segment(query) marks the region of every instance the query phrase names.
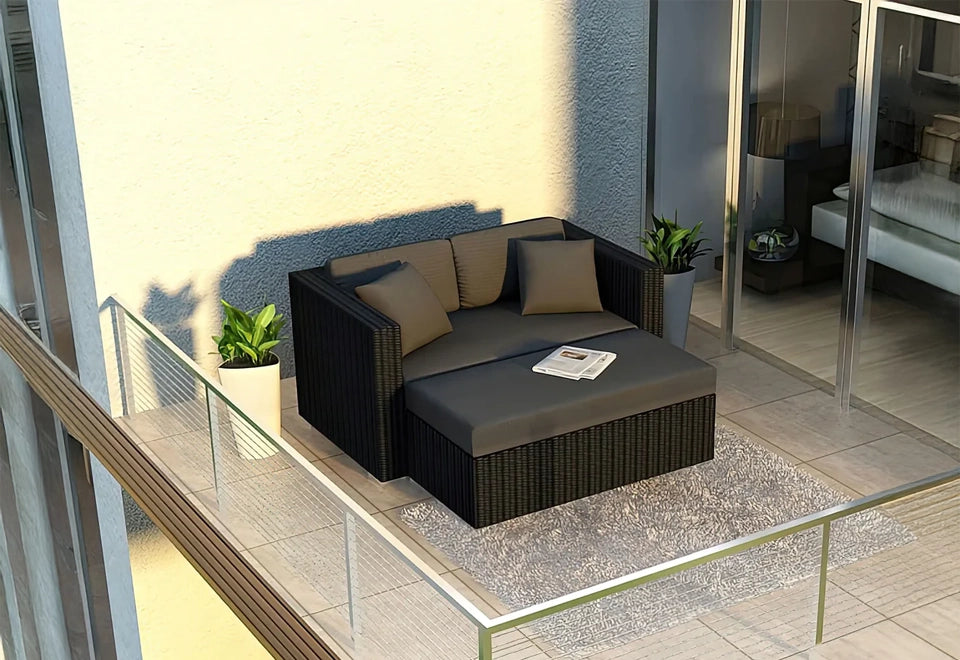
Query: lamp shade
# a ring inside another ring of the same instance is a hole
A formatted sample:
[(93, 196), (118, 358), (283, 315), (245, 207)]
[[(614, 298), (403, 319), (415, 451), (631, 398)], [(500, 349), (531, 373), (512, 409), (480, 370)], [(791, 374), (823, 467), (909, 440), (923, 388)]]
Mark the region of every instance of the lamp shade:
[(749, 126), (748, 153), (759, 157), (792, 160), (809, 158), (817, 153), (820, 147), (820, 111), (811, 105), (770, 102), (759, 102), (750, 105)]

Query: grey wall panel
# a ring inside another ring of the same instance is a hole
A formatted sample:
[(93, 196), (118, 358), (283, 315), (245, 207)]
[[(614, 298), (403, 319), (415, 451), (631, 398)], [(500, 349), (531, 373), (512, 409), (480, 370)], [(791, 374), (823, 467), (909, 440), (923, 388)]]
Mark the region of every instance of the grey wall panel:
[(704, 222), (703, 235), (711, 240), (709, 245), (714, 251), (710, 257), (696, 260), (698, 278), (715, 276), (712, 255), (722, 253), (723, 239), (724, 199), (730, 47), (731, 0), (685, 0), (680, 1), (661, 1), (658, 7), (656, 105), (656, 135), (654, 209), (655, 213), (672, 217), (676, 210), (683, 226), (691, 226), (700, 220)]

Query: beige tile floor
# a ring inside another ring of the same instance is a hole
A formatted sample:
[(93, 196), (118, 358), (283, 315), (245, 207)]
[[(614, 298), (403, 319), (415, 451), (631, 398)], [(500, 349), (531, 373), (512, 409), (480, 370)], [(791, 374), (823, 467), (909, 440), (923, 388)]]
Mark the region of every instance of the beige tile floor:
[[(960, 446), (960, 317), (928, 306), (914, 305), (874, 290), (867, 290), (854, 394), (948, 442)], [(743, 341), (791, 363), (827, 382), (834, 382), (837, 362), (841, 298), (840, 281), (831, 281), (766, 295), (744, 287), (737, 333)], [(692, 309), (693, 316), (717, 327), (720, 323), (721, 281), (717, 278), (698, 282), (695, 288)]]
[[(887, 510), (914, 531), (919, 541), (829, 572), (824, 645), (812, 649), (817, 586), (813, 579), (710, 614), (595, 656), (602, 658), (960, 657), (955, 636), (960, 620), (960, 486), (939, 490), (892, 505)], [(817, 380), (744, 351), (727, 352), (708, 329), (691, 326), (687, 349), (718, 368), (718, 421), (748, 436), (853, 498), (960, 466), (960, 450), (877, 410), (855, 410), (842, 415)], [(141, 433), (146, 449), (176, 475), (186, 489), (224, 523), (225, 529), (250, 560), (263, 569), (304, 618), (323, 628), (345, 657), (365, 655), (351, 645), (345, 617), (345, 593), (342, 581), (343, 524), (319, 510), (329, 505), (320, 494), (311, 494), (306, 474), (277, 458), (266, 459), (256, 473), (240, 476), (224, 457), (219, 500), (203, 456), (191, 458), (176, 450), (197, 430), (189, 423), (161, 424), (146, 415), (127, 420), (132, 431)], [(430, 496), (409, 478), (380, 484), (297, 414), (295, 381), (283, 381), (283, 437), (428, 565), (491, 617), (508, 610), (463, 570), (401, 521), (399, 509)], [(381, 572), (383, 584), (363, 595), (372, 624), (364, 630), (395, 630), (408, 658), (410, 644), (426, 644), (417, 653), (452, 658), (472, 642), (470, 628), (419, 580), (368, 539), (369, 556), (360, 556), (360, 571)], [(495, 636), (496, 658), (546, 658), (560, 655), (532, 629), (524, 628)], [(390, 656), (391, 640), (373, 639), (366, 654)], [(230, 510), (231, 502), (249, 502), (261, 492), (264, 503), (250, 511)], [(268, 502), (278, 488), (297, 496)], [(446, 641), (429, 641), (440, 625)]]

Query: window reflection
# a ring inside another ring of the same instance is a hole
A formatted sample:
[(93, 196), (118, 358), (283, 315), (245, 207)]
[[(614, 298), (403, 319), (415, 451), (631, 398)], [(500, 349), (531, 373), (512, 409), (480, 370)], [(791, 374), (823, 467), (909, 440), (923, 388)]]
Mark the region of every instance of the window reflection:
[(875, 161), (871, 187), (867, 281), (861, 350), (854, 393), (935, 436), (960, 445), (960, 245), (960, 25), (882, 9), (883, 21)]

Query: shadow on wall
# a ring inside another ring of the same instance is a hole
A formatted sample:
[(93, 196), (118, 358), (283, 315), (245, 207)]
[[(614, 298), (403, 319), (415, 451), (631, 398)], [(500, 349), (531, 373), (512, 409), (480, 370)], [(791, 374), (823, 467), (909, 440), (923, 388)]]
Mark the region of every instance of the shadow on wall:
[(575, 185), (574, 194), (575, 222), (633, 251), (639, 251), (638, 241), (645, 213), (645, 178), (647, 103), (647, 55), (649, 39), (649, 0), (628, 0), (612, 3), (601, 0), (577, 0), (575, 4), (574, 31), (574, 149)]
[[(178, 290), (171, 292), (166, 291), (156, 284), (151, 284), (142, 311), (143, 316), (188, 356), (194, 356), (195, 345), (191, 321), (199, 301), (193, 290), (193, 284), (189, 283)], [(159, 405), (163, 406), (193, 399), (195, 395), (195, 380), (190, 374), (173, 364), (170, 358), (153, 342), (146, 342), (145, 357), (150, 377), (153, 381)]]
[[(495, 226), (502, 223), (502, 210), (480, 212), (470, 203), (351, 224), (322, 228), (312, 232), (277, 237), (259, 242), (251, 255), (234, 261), (221, 277), (219, 297), (243, 309), (254, 309), (269, 301), (276, 304), (278, 311), (289, 318), (290, 308), (287, 276), (289, 272), (320, 266), (329, 258), (408, 243), (445, 237), (458, 233)], [(295, 376), (291, 327), (287, 325), (283, 333), (288, 339), (278, 346), (276, 352), (281, 361), (282, 377)]]

